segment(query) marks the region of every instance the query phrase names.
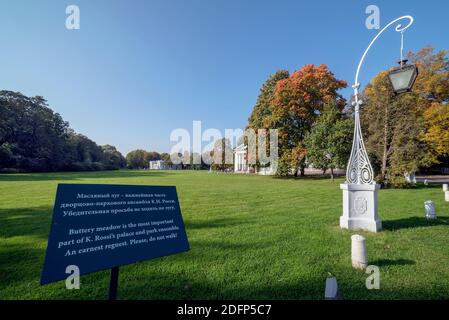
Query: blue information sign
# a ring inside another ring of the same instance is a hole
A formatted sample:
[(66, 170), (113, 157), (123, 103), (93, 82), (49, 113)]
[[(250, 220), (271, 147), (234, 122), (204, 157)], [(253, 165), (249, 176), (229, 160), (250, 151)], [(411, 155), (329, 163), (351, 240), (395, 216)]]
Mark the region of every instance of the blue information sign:
[(73, 265), (79, 268), (80, 275), (133, 263), (140, 261), (188, 251), (189, 247), (175, 186), (140, 186), (118, 185), (74, 184), (59, 184), (57, 191), (52, 223), (41, 280), (41, 284), (46, 284), (67, 278), (66, 268)]

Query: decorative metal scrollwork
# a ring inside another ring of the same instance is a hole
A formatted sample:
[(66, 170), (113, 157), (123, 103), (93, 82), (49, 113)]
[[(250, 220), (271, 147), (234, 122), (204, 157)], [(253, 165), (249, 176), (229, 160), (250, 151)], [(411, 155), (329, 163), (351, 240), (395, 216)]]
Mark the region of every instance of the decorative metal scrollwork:
[[(370, 163), (368, 155), (365, 148), (362, 136), (359, 113), (359, 105), (356, 106), (354, 137), (351, 154), (348, 165), (347, 170), (347, 182), (353, 184), (370, 184), (374, 183), (374, 175), (372, 167)], [(358, 100), (357, 104), (361, 103)]]

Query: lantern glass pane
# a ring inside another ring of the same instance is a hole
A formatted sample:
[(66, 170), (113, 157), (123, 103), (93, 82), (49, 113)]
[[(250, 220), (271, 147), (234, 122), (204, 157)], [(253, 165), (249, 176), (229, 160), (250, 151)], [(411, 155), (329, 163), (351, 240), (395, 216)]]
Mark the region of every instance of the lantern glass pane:
[(389, 76), (395, 92), (407, 90), (409, 89), (409, 86), (415, 70), (413, 68), (409, 68), (390, 74)]

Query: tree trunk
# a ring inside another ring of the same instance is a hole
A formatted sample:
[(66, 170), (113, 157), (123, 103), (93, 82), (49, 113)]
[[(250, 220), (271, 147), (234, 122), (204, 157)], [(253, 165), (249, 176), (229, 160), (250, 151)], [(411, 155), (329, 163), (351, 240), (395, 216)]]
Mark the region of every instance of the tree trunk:
[(305, 175), (305, 168), (303, 167), (300, 168), (300, 173), (301, 177), (304, 177)]
[(332, 167), (330, 169), (330, 173), (332, 182), (334, 182), (334, 171)]

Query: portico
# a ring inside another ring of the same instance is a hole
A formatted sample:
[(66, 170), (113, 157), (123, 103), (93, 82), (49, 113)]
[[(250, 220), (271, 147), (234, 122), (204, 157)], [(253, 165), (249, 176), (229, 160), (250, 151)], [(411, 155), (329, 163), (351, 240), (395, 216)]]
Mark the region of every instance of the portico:
[(237, 146), (234, 151), (234, 172), (247, 172), (248, 170), (247, 157), (247, 146), (243, 144), (242, 144), (238, 146)]

